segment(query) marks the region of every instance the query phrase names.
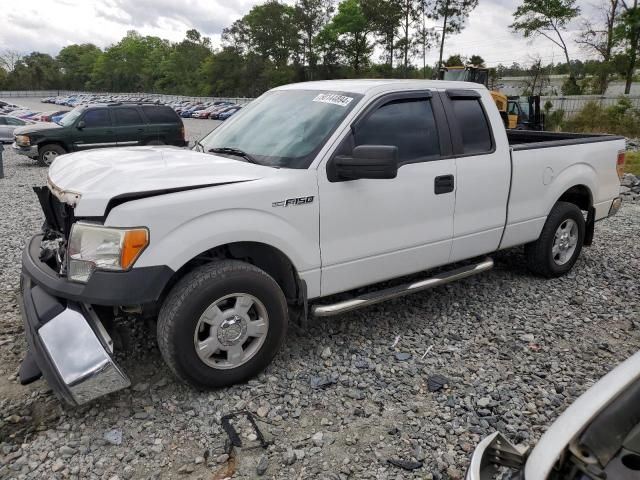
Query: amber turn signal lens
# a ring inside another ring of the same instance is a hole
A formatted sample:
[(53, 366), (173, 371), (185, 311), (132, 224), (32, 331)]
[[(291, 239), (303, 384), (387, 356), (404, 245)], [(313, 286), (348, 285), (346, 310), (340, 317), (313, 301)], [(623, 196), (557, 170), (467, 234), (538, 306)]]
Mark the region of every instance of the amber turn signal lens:
[(622, 180), (624, 173), (625, 155), (625, 151), (619, 151), (617, 157), (617, 173), (620, 180)]
[(125, 234), (121, 252), (121, 265), (122, 269), (128, 269), (135, 261), (149, 243), (149, 232), (145, 229), (138, 229), (136, 230), (128, 230)]

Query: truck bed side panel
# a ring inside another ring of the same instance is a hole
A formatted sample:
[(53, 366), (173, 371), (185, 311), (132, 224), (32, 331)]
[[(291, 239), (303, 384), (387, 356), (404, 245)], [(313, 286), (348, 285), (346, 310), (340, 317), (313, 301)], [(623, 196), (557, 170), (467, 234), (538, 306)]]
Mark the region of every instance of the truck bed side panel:
[(611, 137), (597, 141), (590, 141), (583, 143), (564, 144), (556, 146), (548, 143), (541, 147), (536, 146), (528, 147), (521, 145), (512, 150), (512, 159), (513, 171), (511, 193), (508, 211), (507, 227), (500, 248), (506, 248), (536, 240), (552, 207), (565, 192), (575, 186), (583, 185), (591, 192), (592, 204), (596, 210), (596, 220), (606, 217), (612, 200), (619, 195), (619, 181), (616, 171), (617, 153), (625, 148), (624, 140)]

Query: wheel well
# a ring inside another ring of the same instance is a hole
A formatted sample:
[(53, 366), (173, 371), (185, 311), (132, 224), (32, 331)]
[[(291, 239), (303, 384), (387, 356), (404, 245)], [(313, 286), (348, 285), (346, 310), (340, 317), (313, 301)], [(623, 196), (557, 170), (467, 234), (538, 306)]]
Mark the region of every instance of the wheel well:
[(588, 211), (592, 206), (592, 196), (589, 188), (583, 185), (576, 185), (564, 192), (558, 200), (561, 201), (575, 204), (577, 206), (584, 211)]
[(38, 148), (40, 148), (46, 145), (57, 145), (61, 147), (66, 151), (69, 152), (70, 150), (63, 142), (54, 140), (43, 140), (37, 144)]
[(299, 305), (304, 304), (306, 293), (303, 283), (300, 279), (294, 265), (286, 255), (278, 249), (270, 245), (257, 242), (237, 242), (220, 246), (206, 251), (196, 256), (179, 269), (165, 288), (165, 294), (187, 273), (200, 265), (221, 259), (237, 259), (252, 264), (268, 273), (278, 284), (283, 291), (288, 303)]
[(576, 185), (567, 190), (567, 191), (557, 200), (574, 204), (579, 207), (582, 211), (586, 211), (587, 215), (585, 227), (585, 236), (583, 242), (586, 247), (592, 245), (595, 226), (595, 210), (593, 206), (592, 194), (588, 187), (581, 185)]

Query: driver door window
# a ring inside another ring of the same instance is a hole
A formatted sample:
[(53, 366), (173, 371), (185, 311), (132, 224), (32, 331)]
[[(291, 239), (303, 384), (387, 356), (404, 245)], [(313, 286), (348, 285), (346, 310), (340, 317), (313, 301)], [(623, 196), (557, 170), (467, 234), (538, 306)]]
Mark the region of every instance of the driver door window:
[(436, 123), (430, 100), (425, 99), (393, 100), (382, 106), (370, 115), (363, 124), (359, 125), (354, 136), (354, 146), (363, 145), (388, 145), (398, 147), (399, 164), (431, 160), (438, 158), (440, 154), (440, 148)]

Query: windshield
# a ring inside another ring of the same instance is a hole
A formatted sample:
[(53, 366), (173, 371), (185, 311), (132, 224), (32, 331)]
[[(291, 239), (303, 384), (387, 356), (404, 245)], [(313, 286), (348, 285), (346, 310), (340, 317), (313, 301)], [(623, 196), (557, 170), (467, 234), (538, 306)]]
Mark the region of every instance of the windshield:
[(60, 119), (58, 123), (63, 126), (69, 126), (73, 125), (77, 118), (81, 115), (82, 111), (80, 108), (77, 108), (72, 110), (68, 113), (61, 119)]
[(250, 156), (258, 163), (274, 167), (293, 168), (307, 168), (326, 140), (356, 104), (362, 96), (351, 93), (302, 90), (284, 90), (268, 92), (247, 106), (243, 108), (226, 123), (205, 137), (197, 148), (207, 153), (210, 149), (229, 148), (240, 150)]

